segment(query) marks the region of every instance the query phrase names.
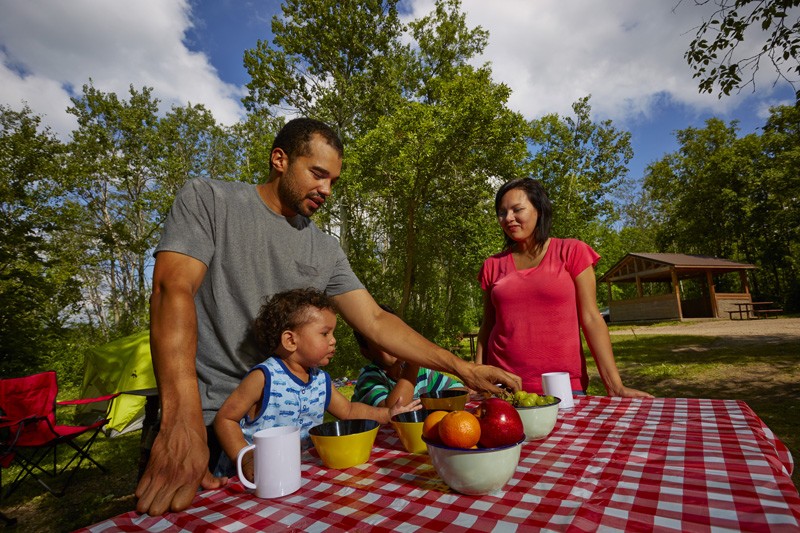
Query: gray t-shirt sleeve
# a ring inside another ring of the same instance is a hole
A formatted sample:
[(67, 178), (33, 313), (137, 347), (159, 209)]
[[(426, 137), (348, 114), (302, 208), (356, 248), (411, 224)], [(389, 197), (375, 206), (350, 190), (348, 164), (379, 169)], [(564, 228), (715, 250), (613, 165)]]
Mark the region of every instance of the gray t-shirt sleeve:
[(160, 241), (155, 250), (154, 254), (163, 251), (171, 251), (180, 253), (198, 259), (209, 267), (215, 251), (214, 194), (210, 184), (204, 180), (196, 179), (186, 183), (178, 192), (165, 222)]

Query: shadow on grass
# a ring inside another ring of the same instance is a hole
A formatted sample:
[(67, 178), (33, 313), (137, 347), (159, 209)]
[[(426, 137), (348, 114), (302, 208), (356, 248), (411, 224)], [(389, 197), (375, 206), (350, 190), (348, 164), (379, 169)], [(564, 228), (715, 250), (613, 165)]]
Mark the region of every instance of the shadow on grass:
[[(100, 436), (93, 446), (91, 455), (108, 469), (106, 474), (98, 468), (85, 462), (75, 474), (63, 496), (58, 498), (47, 492), (35, 481), (28, 477), (11, 496), (1, 501), (0, 510), (17, 521), (17, 527), (0, 527), (1, 531), (40, 532), (67, 532), (96, 523), (110, 517), (133, 510), (136, 504), (134, 493), (138, 468), (140, 432), (135, 432), (112, 439)], [(3, 488), (12, 481), (17, 472), (15, 468), (3, 469)], [(60, 488), (67, 473), (46, 481)]]

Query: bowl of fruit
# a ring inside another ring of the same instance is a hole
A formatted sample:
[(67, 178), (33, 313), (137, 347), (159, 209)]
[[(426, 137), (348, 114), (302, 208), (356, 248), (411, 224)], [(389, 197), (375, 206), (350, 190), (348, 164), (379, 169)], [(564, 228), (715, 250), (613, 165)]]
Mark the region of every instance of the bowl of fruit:
[(419, 398), (424, 409), (431, 410), (440, 410), (447, 411), (464, 410), (469, 397), (469, 391), (466, 389), (456, 388), (454, 389), (449, 389), (433, 392), (420, 394)]
[(481, 403), (474, 414), (468, 411), (435, 411), (427, 416), (423, 425), (423, 440), (426, 444), (432, 465), (441, 479), (452, 489), (463, 494), (474, 495), (488, 494), (504, 487), (513, 476), (519, 463), (521, 448), (525, 437), (521, 420), (515, 409), (508, 403), (497, 398), (491, 398)]
[(505, 399), (515, 407), (522, 420), (527, 441), (543, 439), (551, 433), (557, 421), (560, 399), (550, 395), (540, 395), (517, 390), (512, 397)]

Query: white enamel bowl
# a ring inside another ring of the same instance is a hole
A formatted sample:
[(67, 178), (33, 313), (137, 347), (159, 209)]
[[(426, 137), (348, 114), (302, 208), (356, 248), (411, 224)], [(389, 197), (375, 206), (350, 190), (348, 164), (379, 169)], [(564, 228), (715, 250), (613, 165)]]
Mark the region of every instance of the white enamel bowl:
[(512, 445), (494, 448), (465, 449), (448, 447), (440, 443), (435, 443), (423, 438), (426, 443), (431, 461), (437, 473), (448, 486), (459, 493), (470, 495), (480, 495), (487, 494), (500, 489), (512, 478), (519, 463), (521, 449), (524, 439)]
[(538, 440), (547, 437), (553, 429), (557, 420), (559, 411), (558, 406), (561, 400), (556, 397), (556, 402), (547, 405), (526, 407), (515, 407), (522, 420), (526, 437), (526, 441)]

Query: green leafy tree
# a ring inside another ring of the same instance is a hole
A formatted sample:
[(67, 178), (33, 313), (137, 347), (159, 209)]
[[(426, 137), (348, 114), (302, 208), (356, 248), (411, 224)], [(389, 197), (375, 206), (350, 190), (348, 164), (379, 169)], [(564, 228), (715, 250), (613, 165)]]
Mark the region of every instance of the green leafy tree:
[(54, 185), (62, 176), (63, 146), (49, 129), (41, 127), (41, 119), (27, 107), (18, 112), (0, 104), (0, 257), (0, 375), (18, 375), (47, 366), (55, 353), (63, 353), (59, 346), (67, 336), (67, 322), (80, 297), (73, 258), (63, 252), (56, 237), (63, 221), (58, 212), (58, 198), (53, 196)]
[(284, 122), (263, 109), (258, 109), (248, 114), (245, 121), (233, 125), (228, 132), (230, 149), (235, 158), (238, 180), (255, 184), (266, 182), (269, 172), (269, 166), (270, 148), (274, 139)]
[(314, 117), (334, 125), (345, 140), (375, 121), (376, 117), (391, 108), (398, 99), (396, 62), (397, 45), (402, 26), (396, 8), (398, 0), (368, 0), (357, 2), (341, 2), (334, 0), (285, 0), (281, 7), (283, 15), (272, 17), (273, 44), (259, 39), (254, 49), (245, 51), (244, 64), (252, 80), (247, 84), (250, 93), (242, 100), (249, 111), (277, 106), (286, 111)]
[(644, 185), (654, 201), (661, 224), (656, 236), (663, 251), (711, 255), (756, 264), (761, 268), (751, 274), (753, 290), (758, 295), (779, 299), (790, 309), (797, 306), (796, 293), (798, 285), (797, 255), (800, 238), (798, 234), (800, 179), (797, 169), (800, 114), (794, 106), (774, 107), (762, 135), (753, 134), (738, 138), (736, 123), (726, 124), (718, 119), (709, 119), (703, 129), (688, 128), (677, 132), (680, 149), (649, 166)]
[(156, 132), (163, 150), (153, 162), (154, 167), (160, 166), (162, 170), (156, 174), (163, 177), (157, 182), (160, 194), (156, 197), (165, 202), (156, 210), (160, 213), (166, 213), (176, 192), (188, 180), (198, 178), (229, 180), (238, 179), (237, 144), (233, 142), (233, 135), (217, 124), (211, 112), (201, 104), (172, 108), (164, 117), (159, 119)]
[(157, 238), (157, 226), (151, 222), (158, 207), (166, 203), (158, 200), (157, 184), (163, 174), (159, 164), (163, 151), (158, 134), (158, 102), (147, 88), (137, 91), (131, 87), (129, 101), (121, 100), (115, 93), (104, 93), (89, 85), (85, 85), (82, 96), (73, 98), (73, 106), (67, 110), (78, 118), (78, 128), (73, 132), (70, 146), (70, 179), (65, 185), (64, 192), (75, 218), (74, 247), (83, 251), (82, 274), (85, 304), (85, 316), (100, 338), (118, 334), (127, 334), (144, 328), (147, 323), (147, 270), (151, 265), (148, 255)]
[[(800, 0), (713, 0), (715, 9), (709, 20), (705, 20), (698, 28), (695, 37), (684, 56), (694, 73), (693, 77), (698, 78), (700, 91), (710, 93), (718, 91), (720, 97), (748, 85), (755, 87), (755, 76), (765, 60), (776, 70), (777, 80), (785, 80), (796, 90), (796, 99), (800, 103), (800, 91), (797, 86), (800, 73)], [(750, 41), (759, 30), (762, 34), (764, 43), (759, 50), (751, 55), (740, 53), (740, 46), (747, 36)], [(696, 6), (708, 5), (712, 0), (693, 0)]]
[(788, 309), (800, 310), (800, 108), (796, 106), (779, 106), (772, 109), (761, 136), (763, 151), (759, 167), (761, 185), (753, 193), (757, 203), (751, 214), (752, 240), (759, 251), (762, 270), (759, 274), (764, 280), (767, 287), (773, 287), (772, 292), (782, 295)]
[(465, 70), (440, 86), (440, 100), (435, 104), (411, 102), (380, 122), (376, 128), (359, 140), (353, 150), (350, 168), (360, 188), (363, 209), (353, 225), (353, 265), (380, 299), (390, 301), (410, 323), (427, 337), (443, 342), (478, 323), (474, 311), (481, 303), (475, 292), (475, 277), (482, 260), (498, 250), (502, 241), (493, 211), (494, 175), (513, 176), (525, 157), (524, 120), (504, 107), (509, 93), (507, 87), (491, 82), (489, 70)]
[(481, 28), (468, 29), (458, 1), (438, 1), (430, 14), (408, 24), (416, 45), (406, 59), (406, 87), (413, 89), (406, 102), (355, 144), (348, 168), (358, 184), (350, 190), (357, 194), (352, 236), (354, 267), (379, 297), (390, 302), (409, 323), (429, 338), (447, 346), (461, 332), (472, 329), (480, 322), (480, 295), (475, 279), (480, 264), (488, 255), (497, 251), (502, 241), (495, 225), (492, 201), (498, 175), (507, 178), (517, 176), (526, 153), (524, 141), (525, 122), (506, 107), (510, 89), (493, 81), (489, 67), (474, 69), (467, 62), (482, 51), (489, 37)]
[(407, 85), (413, 89), (412, 99), (421, 99), (428, 102), (436, 102), (440, 97), (439, 90), (442, 85), (463, 71), (469, 60), (483, 52), (488, 43), (489, 33), (480, 27), (469, 28), (466, 23), (466, 16), (460, 9), (461, 4), (459, 0), (441, 0), (436, 2), (432, 13), (409, 23), (409, 29), (417, 45), (416, 50), (408, 57)]
[(115, 93), (103, 93), (90, 84), (83, 87), (83, 96), (73, 98), (73, 106), (67, 110), (78, 118), (78, 126), (69, 145), (69, 172), (62, 189), (65, 199), (65, 211), (72, 214), (71, 248), (81, 255), (81, 275), (84, 317), (98, 341), (142, 330), (148, 323), (149, 272), (152, 266), (152, 251), (159, 238), (161, 226), (178, 188), (193, 177), (230, 178), (235, 174), (235, 153), (227, 135), (203, 106), (174, 107), (164, 118), (159, 118), (158, 103), (149, 87), (138, 91), (131, 87), (128, 100), (120, 99)]
[(612, 194), (622, 184), (627, 174), (627, 165), (634, 154), (630, 144), (630, 133), (618, 130), (609, 119), (598, 123), (591, 120), (591, 108), (588, 95), (573, 104), (574, 117), (561, 117), (554, 113), (530, 122), (531, 174), (543, 183), (553, 203), (554, 211), (553, 231), (557, 236), (584, 238), (593, 221), (600, 220), (607, 224), (614, 222), (616, 213)]
[(754, 258), (749, 248), (747, 220), (752, 209), (752, 192), (760, 179), (754, 168), (754, 161), (758, 158), (759, 150), (754, 136), (747, 142), (737, 140), (738, 127), (735, 122), (728, 125), (718, 119), (708, 119), (705, 129), (689, 128), (678, 131), (676, 135), (680, 146), (678, 152), (668, 155), (648, 168), (645, 184), (663, 216), (658, 242), (665, 251), (713, 255), (718, 257), (744, 259), (751, 262)]

